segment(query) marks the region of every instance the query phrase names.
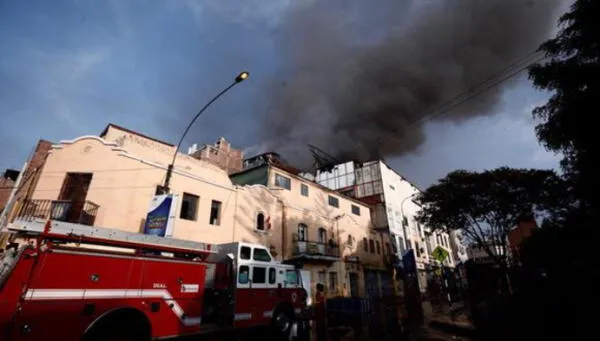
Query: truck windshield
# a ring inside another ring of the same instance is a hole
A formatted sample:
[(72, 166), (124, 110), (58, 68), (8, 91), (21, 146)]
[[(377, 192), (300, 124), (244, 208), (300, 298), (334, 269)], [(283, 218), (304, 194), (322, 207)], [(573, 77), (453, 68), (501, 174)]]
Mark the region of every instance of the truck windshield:
[(287, 285), (298, 285), (299, 282), (298, 277), (299, 277), (297, 271), (295, 270), (287, 270), (286, 273), (286, 281)]

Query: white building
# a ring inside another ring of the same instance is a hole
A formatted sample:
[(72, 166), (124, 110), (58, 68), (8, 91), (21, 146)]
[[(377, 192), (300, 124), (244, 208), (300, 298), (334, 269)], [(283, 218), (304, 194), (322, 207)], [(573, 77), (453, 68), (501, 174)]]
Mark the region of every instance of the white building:
[(392, 246), (392, 251), (400, 261), (408, 249), (413, 249), (415, 253), (417, 269), (419, 270), (419, 282), (422, 289), (426, 288), (427, 270), (434, 262), (431, 256), (432, 252), (438, 245), (449, 253), (449, 257), (444, 261), (444, 265), (454, 267), (456, 263), (450, 236), (444, 232), (438, 232), (431, 234), (429, 228), (422, 226), (416, 221), (415, 217), (420, 208), (413, 199), (421, 191), (382, 161), (372, 161), (361, 164), (354, 162), (348, 162), (334, 166), (330, 169), (318, 171), (316, 175), (316, 182), (322, 185), (358, 199), (370, 205), (373, 224), (376, 229), (388, 233)]
[[(490, 256), (486, 250), (486, 248), (475, 245), (469, 245), (466, 250), (469, 259), (472, 259), (474, 262), (484, 264), (493, 264), (494, 260)], [(490, 243), (487, 247), (492, 254), (496, 257), (506, 257), (507, 253), (505, 247), (499, 245), (495, 245)]]

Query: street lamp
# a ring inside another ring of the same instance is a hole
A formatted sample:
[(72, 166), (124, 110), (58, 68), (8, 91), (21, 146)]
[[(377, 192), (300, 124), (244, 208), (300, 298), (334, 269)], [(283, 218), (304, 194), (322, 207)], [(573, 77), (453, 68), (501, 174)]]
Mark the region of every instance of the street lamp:
[(183, 133), (177, 145), (171, 162), (168, 166), (166, 175), (164, 183), (162, 190), (163, 194), (168, 194), (170, 190), (169, 186), (172, 173), (174, 165), (178, 151), (185, 137), (192, 126), (201, 114), (215, 101), (229, 90), (239, 83), (245, 80), (249, 77), (249, 72), (243, 71), (237, 75), (233, 82), (214, 97), (198, 112), (190, 122)]

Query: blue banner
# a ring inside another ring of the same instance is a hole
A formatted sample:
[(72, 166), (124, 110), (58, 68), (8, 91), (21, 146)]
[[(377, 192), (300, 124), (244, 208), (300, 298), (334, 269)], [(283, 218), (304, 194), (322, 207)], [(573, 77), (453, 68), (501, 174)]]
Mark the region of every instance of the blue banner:
[(169, 195), (158, 195), (153, 198), (150, 209), (147, 215), (144, 226), (143, 233), (146, 234), (159, 236), (163, 237), (166, 236), (170, 223), (171, 210), (173, 203), (173, 198)]
[(413, 248), (412, 250), (410, 248), (402, 258), (406, 284), (410, 285), (415, 287), (418, 292), (419, 286), (417, 276), (416, 260)]

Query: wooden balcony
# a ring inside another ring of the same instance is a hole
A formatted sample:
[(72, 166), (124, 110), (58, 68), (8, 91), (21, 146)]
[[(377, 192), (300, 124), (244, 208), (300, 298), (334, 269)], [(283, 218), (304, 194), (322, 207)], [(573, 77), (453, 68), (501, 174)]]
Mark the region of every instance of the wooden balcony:
[(293, 242), (293, 250), (292, 259), (296, 261), (318, 263), (331, 263), (340, 260), (340, 248), (332, 242), (327, 242), (329, 243), (304, 240), (295, 240)]

